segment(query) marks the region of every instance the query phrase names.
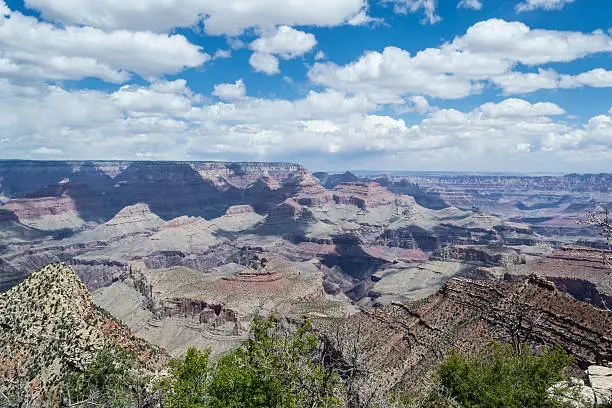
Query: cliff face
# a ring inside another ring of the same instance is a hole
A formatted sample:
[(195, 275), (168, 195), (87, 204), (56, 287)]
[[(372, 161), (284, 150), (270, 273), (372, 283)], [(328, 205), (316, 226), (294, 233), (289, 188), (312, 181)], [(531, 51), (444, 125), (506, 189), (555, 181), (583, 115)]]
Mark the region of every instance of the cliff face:
[[(486, 346), (491, 338), (530, 345), (553, 345), (558, 342), (574, 355), (576, 363), (585, 368), (590, 364), (612, 361), (612, 315), (583, 302), (574, 300), (556, 289), (551, 282), (532, 276), (516, 282), (478, 282), (461, 279), (452, 279), (436, 294), (418, 302), (395, 303), (384, 308), (365, 310), (342, 323), (325, 326), (324, 331), (330, 346), (340, 356), (351, 351), (360, 350), (360, 357), (372, 371), (371, 387), (379, 386), (385, 389), (406, 389), (426, 382), (435, 364), (452, 348), (466, 352)], [(344, 341), (339, 343), (336, 339), (344, 337)]]
[[(78, 228), (86, 221), (102, 222), (110, 218), (123, 207), (141, 202), (149, 205), (154, 212), (166, 220), (183, 215), (198, 215), (210, 218), (221, 216), (231, 205), (248, 204), (260, 211), (266, 211), (270, 206), (300, 192), (302, 180), (314, 180), (310, 172), (301, 166), (287, 163), (232, 163), (210, 162), (60, 162), (0, 161), (0, 195), (11, 199), (4, 207), (14, 212), (23, 223), (33, 225), (41, 229)], [(259, 182), (263, 183), (262, 189), (249, 188)], [(305, 183), (304, 188), (317, 188), (311, 183)]]
[(549, 254), (537, 257), (534, 261), (527, 264), (513, 266), (506, 272), (509, 277), (520, 277), (534, 273), (554, 282), (559, 288), (577, 298), (591, 303), (601, 308), (612, 308), (612, 271), (606, 261), (610, 256), (610, 252), (591, 249), (586, 247), (572, 246), (566, 246)]
[[(481, 210), (508, 220), (530, 224), (535, 232), (554, 245), (562, 245), (581, 241), (589, 246), (601, 247), (602, 241), (595, 230), (588, 226), (577, 224), (576, 220), (584, 219), (584, 215), (600, 206), (607, 207), (612, 201), (612, 174), (571, 174), (563, 176), (537, 176), (505, 174), (501, 175), (448, 173), (407, 173), (395, 172), (390, 174), (373, 175), (369, 174), (358, 175), (358, 180), (349, 180), (363, 182), (374, 181), (378, 182), (391, 192), (413, 196), (417, 203), (427, 208), (440, 210), (452, 206), (464, 210)], [(315, 173), (324, 185), (331, 188), (346, 175), (331, 175), (324, 173)]]
[(59, 263), (49, 265), (31, 274), (29, 278), (0, 296), (0, 378), (25, 381), (30, 389), (38, 393), (53, 393), (59, 390), (68, 374), (86, 367), (98, 351), (106, 345), (115, 345), (137, 354), (145, 367), (154, 368), (166, 358), (158, 349), (135, 337), (128, 328), (115, 321), (108, 313), (94, 305), (88, 290), (68, 265)]

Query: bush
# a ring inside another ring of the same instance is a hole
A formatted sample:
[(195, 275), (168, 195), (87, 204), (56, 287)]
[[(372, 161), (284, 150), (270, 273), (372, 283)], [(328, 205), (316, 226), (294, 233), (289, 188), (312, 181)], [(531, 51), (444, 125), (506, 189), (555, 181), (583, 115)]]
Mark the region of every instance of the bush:
[(549, 393), (550, 386), (567, 379), (566, 373), (573, 359), (560, 347), (544, 348), (537, 355), (526, 349), (517, 354), (512, 345), (493, 343), (483, 353), (465, 357), (454, 350), (437, 368), (436, 377), (438, 385), (463, 407), (472, 408), (520, 408), (527, 407), (538, 408), (562, 406)]
[(281, 407), (285, 408), (302, 407), (342, 407), (340, 379), (335, 372), (326, 368), (320, 360), (318, 353), (318, 340), (308, 322), (296, 331), (290, 332), (278, 326), (273, 314), (266, 319), (256, 318), (250, 327), (250, 338), (239, 348), (219, 360), (209, 388), (210, 407), (219, 408)]
[(160, 387), (166, 396), (168, 407), (173, 408), (197, 408), (206, 406), (207, 400), (207, 390), (211, 373), (211, 368), (209, 362), (210, 349), (202, 352), (194, 348), (190, 348), (187, 353), (184, 359), (174, 359), (169, 362), (169, 378), (161, 382)]
[(239, 348), (224, 356), (214, 366), (209, 363), (209, 351), (201, 352), (195, 349), (190, 349), (184, 359), (172, 360), (170, 364), (170, 376), (161, 382), (160, 387), (166, 396), (167, 408), (239, 408), (264, 407), (268, 408), (333, 407), (342, 407), (341, 390), (341, 381), (335, 371), (326, 368), (319, 353), (317, 337), (309, 322), (293, 332), (279, 325), (274, 316), (270, 315), (267, 319), (256, 318), (251, 325), (249, 339)]
[(111, 408), (122, 408), (135, 405), (138, 399), (136, 390), (134, 388), (137, 382), (132, 372), (135, 360), (131, 355), (121, 348), (114, 346), (107, 346), (100, 351), (84, 371), (73, 374), (69, 376), (66, 399), (73, 404), (79, 402), (81, 406), (103, 406)]

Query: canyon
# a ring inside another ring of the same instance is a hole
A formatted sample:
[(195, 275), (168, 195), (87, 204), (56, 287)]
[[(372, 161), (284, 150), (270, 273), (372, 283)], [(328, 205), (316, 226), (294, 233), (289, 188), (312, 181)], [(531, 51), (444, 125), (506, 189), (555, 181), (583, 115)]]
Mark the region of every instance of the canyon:
[(0, 161), (0, 291), (7, 291), (47, 264), (61, 262), (71, 266), (92, 294), (93, 302), (121, 320), (137, 335), (173, 354), (182, 354), (189, 346), (212, 347), (214, 356), (230, 350), (244, 339), (252, 317), (273, 311), (283, 318), (344, 319), (359, 315), (359, 310), (381, 313), (396, 304), (426, 301), (461, 279), (484, 284), (514, 284), (534, 275), (553, 284), (558, 290), (594, 308), (605, 309), (612, 303), (612, 278), (603, 260), (606, 242), (593, 227), (577, 223), (588, 211), (612, 202), (608, 189), (612, 178), (605, 175), (544, 177), (508, 176), (312, 173), (301, 165), (288, 163), (156, 162), (72, 162)]

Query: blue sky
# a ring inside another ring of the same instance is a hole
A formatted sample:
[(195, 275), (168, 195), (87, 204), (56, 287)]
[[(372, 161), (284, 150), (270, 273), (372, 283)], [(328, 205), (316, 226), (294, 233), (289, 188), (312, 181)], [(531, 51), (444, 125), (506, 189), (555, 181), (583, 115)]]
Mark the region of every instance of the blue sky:
[(59, 159), (277, 160), (299, 162), (313, 169), (339, 170), (358, 169), (432, 171), (609, 172), (612, 154), (612, 2), (605, 0), (294, 0), (289, 7), (286, 0), (55, 0), (0, 0), (0, 158)]

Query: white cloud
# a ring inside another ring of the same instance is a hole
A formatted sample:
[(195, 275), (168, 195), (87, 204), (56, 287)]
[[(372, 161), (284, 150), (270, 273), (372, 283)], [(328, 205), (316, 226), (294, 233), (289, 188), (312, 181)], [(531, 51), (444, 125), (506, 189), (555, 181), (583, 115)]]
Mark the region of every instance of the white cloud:
[(551, 10), (558, 10), (575, 1), (576, 0), (526, 0), (516, 6), (517, 11), (530, 11), (538, 9)]
[(317, 62), (318, 61), (326, 59), (326, 55), (323, 50), (319, 50), (316, 54), (314, 58)]
[(11, 11), (10, 10), (7, 6), (3, 0), (0, 0), (0, 16), (5, 16), (9, 15)]
[(410, 98), (410, 100), (414, 106), (415, 111), (421, 114), (423, 114), (431, 110), (431, 105), (430, 107), (429, 103), (426, 98), (420, 95), (415, 95)]
[(46, 18), (68, 24), (79, 24), (111, 29), (150, 30), (164, 33), (175, 27), (192, 26), (200, 21), (204, 22), (206, 32), (215, 35), (239, 35), (246, 29), (252, 27), (273, 27), (277, 25), (300, 25), (333, 26), (345, 23), (360, 12), (366, 5), (364, 0), (293, 0), (289, 6), (284, 0), (148, 0), (129, 1), (109, 0), (26, 0), (26, 6), (42, 11), (42, 15)]
[(246, 87), (244, 83), (243, 79), (238, 79), (235, 83), (231, 83), (219, 84), (214, 86), (213, 95), (218, 97), (224, 100), (238, 100), (246, 97)]
[(232, 52), (233, 51), (229, 50), (218, 49), (214, 54), (212, 58), (213, 59), (222, 59), (231, 58), (232, 54)]
[[(405, 168), (406, 163), (428, 169), (467, 169), (477, 164), (480, 169), (497, 170), (518, 168), (522, 170), (561, 168), (567, 165), (568, 158), (584, 160), (582, 165), (603, 167), (609, 164), (610, 156), (591, 154), (612, 143), (612, 113), (596, 116), (584, 124), (575, 126), (554, 118), (564, 111), (559, 106), (545, 102), (531, 103), (517, 99), (509, 99), (496, 104), (486, 104), (467, 112), (451, 109), (431, 109), (422, 120), (412, 124), (389, 115), (376, 114), (380, 107), (365, 94), (351, 95), (336, 91), (314, 92), (299, 100), (270, 100), (248, 97), (209, 104), (206, 99), (192, 93), (183, 81), (157, 82), (147, 87), (133, 85), (108, 93), (97, 91), (67, 91), (57, 87), (16, 85), (3, 78), (0, 82), (0, 134), (12, 134), (10, 143), (3, 144), (3, 157), (36, 158), (45, 153), (50, 157), (60, 156), (49, 149), (62, 150), (62, 156), (78, 159), (112, 158), (199, 159), (238, 160), (242, 159), (287, 160), (309, 157), (324, 161), (341, 162), (344, 167), (358, 156), (358, 165), (384, 163), (387, 168)], [(414, 108), (425, 108), (429, 105), (423, 98), (410, 99)]]
[(434, 24), (442, 20), (436, 13), (437, 0), (383, 0), (383, 2), (394, 4), (394, 11), (401, 14), (414, 13), (418, 12), (422, 10), (425, 15), (421, 22), (425, 23)]
[(612, 51), (612, 37), (601, 31), (589, 33), (535, 29), (531, 29), (526, 25), (520, 22), (509, 22), (498, 19), (492, 19), (477, 23), (468, 29), (466, 35), (456, 38), (450, 46), (455, 49), (467, 51), (494, 58), (520, 62), (527, 65), (535, 65), (553, 62), (568, 62), (595, 53)]
[(527, 73), (513, 72), (492, 78), (492, 81), (503, 89), (504, 94), (523, 94), (533, 92), (542, 89), (563, 89), (584, 87), (584, 86), (601, 88), (612, 87), (612, 71), (599, 68), (576, 75), (562, 75), (551, 69), (541, 69), (536, 73)]
[(379, 23), (383, 21), (382, 19), (378, 18), (374, 18), (368, 15), (367, 10), (364, 9), (360, 11), (360, 12), (350, 19), (347, 22), (348, 25), (357, 26), (366, 25), (372, 23)]
[(111, 99), (115, 106), (126, 112), (133, 117), (143, 117), (177, 115), (183, 115), (189, 112), (192, 106), (192, 102), (197, 100), (187, 87), (185, 80), (177, 80), (170, 82), (162, 81), (154, 83), (149, 87), (144, 87), (132, 85), (126, 85), (110, 95)]
[[(397, 96), (411, 93), (422, 94), (435, 97), (454, 99), (462, 98), (477, 91), (475, 84), (468, 77), (453, 75), (446, 72), (453, 72), (452, 64), (463, 67), (466, 71), (478, 66), (477, 61), (473, 61), (473, 65), (469, 65), (469, 55), (455, 55), (455, 59), (443, 57), (445, 65), (440, 65), (435, 54), (438, 50), (430, 49), (420, 53), (413, 57), (407, 51), (394, 47), (386, 47), (382, 53), (371, 51), (366, 53), (356, 61), (341, 67), (331, 63), (316, 63), (308, 74), (312, 81), (335, 88), (348, 90), (352, 92), (366, 92), (376, 96), (382, 101), (397, 101)], [(493, 64), (483, 65), (487, 70), (494, 69), (494, 60)], [(498, 70), (503, 73), (507, 69), (505, 64)]]
[(430, 105), (427, 99), (421, 95), (413, 95), (407, 99), (404, 105), (393, 105), (393, 111), (398, 114), (401, 114), (409, 112), (416, 112), (422, 115), (437, 110), (437, 108)]
[(489, 117), (496, 118), (505, 117), (503, 118), (545, 116), (556, 115), (561, 115), (565, 114), (565, 111), (557, 105), (549, 102), (540, 102), (532, 104), (524, 100), (512, 98), (513, 99), (507, 99), (499, 103), (485, 103), (480, 108), (483, 114)]
[(310, 51), (316, 46), (317, 42), (314, 35), (286, 26), (280, 26), (273, 30), (265, 33), (259, 38), (251, 43), (250, 47), (254, 52), (249, 61), (251, 65), (256, 71), (265, 73), (269, 75), (280, 73), (278, 57), (285, 59), (291, 59), (301, 56)]
[(70, 27), (61, 28), (12, 11), (8, 17), (0, 17), (0, 74), (13, 77), (52, 79), (81, 79), (87, 77), (98, 77), (107, 81), (119, 83), (127, 80), (132, 72), (147, 78), (158, 77), (164, 74), (178, 73), (186, 67), (199, 66), (209, 59), (208, 55), (201, 52), (200, 48), (190, 43), (181, 35), (159, 35), (148, 32), (114, 31), (108, 32), (89, 27)]
[(262, 72), (267, 74), (272, 75), (280, 73), (279, 64), (278, 58), (270, 54), (254, 52), (251, 56), (249, 60), (250, 65), (258, 72)]
[(279, 56), (284, 59), (289, 59), (298, 57), (310, 51), (316, 46), (317, 42), (314, 35), (298, 30), (288, 26), (279, 26), (273, 31), (263, 35), (252, 43), (250, 47), (256, 52), (264, 54), (274, 54)]
[(560, 87), (563, 88), (569, 88), (587, 86), (592, 87), (603, 88), (612, 87), (612, 71), (599, 68), (579, 74), (575, 76), (571, 76), (565, 75), (561, 76)]
[(612, 37), (601, 31), (587, 33), (546, 30), (533, 30), (522, 23), (493, 19), (477, 23), (468, 29), (465, 35), (457, 37), (452, 41), (437, 48), (428, 48), (412, 56), (409, 52), (395, 47), (387, 47), (382, 52), (368, 51), (355, 61), (343, 66), (330, 63), (316, 63), (308, 74), (312, 81), (337, 89), (368, 92), (390, 100), (406, 94), (418, 94), (449, 99), (457, 99), (479, 92), (487, 81), (501, 86), (509, 93), (525, 92), (542, 87), (552, 87), (550, 71), (542, 71), (537, 74), (525, 74), (511, 71), (517, 64), (536, 65), (554, 62), (568, 62), (593, 54), (612, 51)]
[(464, 8), (476, 10), (481, 10), (483, 6), (481, 1), (479, 0), (462, 0), (458, 3), (457, 7), (460, 8)]
[(532, 73), (512, 72), (492, 78), (492, 82), (502, 88), (505, 94), (520, 94), (529, 93), (541, 89), (555, 89), (559, 87), (559, 74), (550, 69), (545, 70), (539, 69), (537, 73)]
[(63, 155), (63, 151), (59, 149), (43, 147), (41, 147), (31, 151), (32, 154), (36, 155), (55, 156), (59, 156)]

